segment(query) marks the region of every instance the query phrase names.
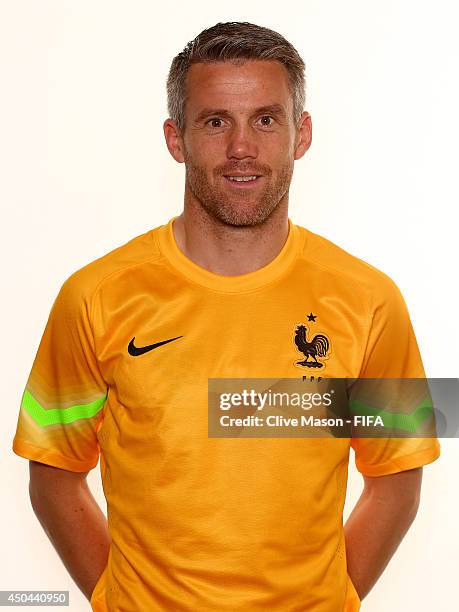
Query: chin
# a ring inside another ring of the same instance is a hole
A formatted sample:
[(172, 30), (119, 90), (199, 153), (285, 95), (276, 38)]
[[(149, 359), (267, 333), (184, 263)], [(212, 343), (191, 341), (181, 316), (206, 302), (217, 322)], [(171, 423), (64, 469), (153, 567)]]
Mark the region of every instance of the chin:
[(214, 216), (227, 225), (236, 226), (254, 226), (264, 223), (272, 213), (273, 209), (256, 203), (251, 205), (246, 203), (239, 205), (217, 206), (213, 211)]

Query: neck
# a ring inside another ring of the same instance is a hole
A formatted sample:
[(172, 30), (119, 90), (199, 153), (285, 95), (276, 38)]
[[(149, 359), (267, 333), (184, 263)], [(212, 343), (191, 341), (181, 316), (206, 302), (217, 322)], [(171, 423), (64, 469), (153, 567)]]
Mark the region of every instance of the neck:
[(288, 232), (288, 191), (276, 208), (264, 223), (254, 226), (232, 226), (224, 223), (209, 214), (198, 201), (185, 201), (184, 210), (175, 220), (173, 224), (174, 237), (178, 247), (188, 258), (198, 265), (216, 274), (229, 276), (245, 274), (256, 270), (264, 266), (274, 259), (281, 250), (287, 238)]

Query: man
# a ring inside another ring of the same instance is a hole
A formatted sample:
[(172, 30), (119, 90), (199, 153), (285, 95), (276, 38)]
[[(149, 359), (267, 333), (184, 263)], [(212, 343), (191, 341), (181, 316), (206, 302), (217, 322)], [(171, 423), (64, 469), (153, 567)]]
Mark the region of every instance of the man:
[[(211, 378), (300, 377), (313, 374), (336, 378), (421, 377), (425, 375), (406, 305), (392, 279), (319, 235), (294, 224), (288, 216), (288, 194), (295, 161), (304, 156), (311, 143), (311, 116), (304, 110), (304, 63), (292, 45), (276, 32), (248, 23), (220, 23), (200, 33), (173, 61), (167, 82), (169, 117), (164, 124), (165, 139), (172, 157), (186, 168), (184, 212), (75, 272), (65, 281), (54, 304), (24, 392), (12, 450), (30, 460), (30, 494), (33, 508), (71, 575), (97, 611), (307, 611), (322, 612), (355, 611), (383, 571), (415, 517), (419, 502), (422, 468), (440, 455), (436, 438), (392, 440), (365, 438), (220, 438), (208, 436), (208, 383)], [(350, 446), (354, 447), (357, 467), (364, 476), (364, 491), (343, 530), (342, 521)], [(108, 523), (88, 489), (85, 476), (97, 463), (100, 456)]]

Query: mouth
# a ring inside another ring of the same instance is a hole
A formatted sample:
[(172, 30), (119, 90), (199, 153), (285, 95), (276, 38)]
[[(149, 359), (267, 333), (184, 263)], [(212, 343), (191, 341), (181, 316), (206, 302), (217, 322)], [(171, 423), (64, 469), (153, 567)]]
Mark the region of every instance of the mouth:
[(248, 187), (256, 185), (262, 177), (261, 175), (224, 175), (225, 180), (233, 186), (236, 187)]

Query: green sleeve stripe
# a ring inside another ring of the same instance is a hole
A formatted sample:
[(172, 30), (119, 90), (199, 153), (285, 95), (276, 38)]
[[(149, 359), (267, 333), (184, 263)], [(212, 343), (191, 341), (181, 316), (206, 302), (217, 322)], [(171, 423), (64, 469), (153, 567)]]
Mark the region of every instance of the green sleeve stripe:
[(379, 416), (383, 419), (384, 427), (395, 429), (399, 429), (412, 432), (415, 432), (418, 428), (427, 418), (433, 414), (433, 407), (431, 398), (428, 394), (419, 404), (412, 413), (408, 414), (404, 413), (400, 413), (388, 412), (380, 408), (370, 406), (358, 400), (352, 400), (349, 404), (350, 412), (365, 416)]
[(30, 392), (26, 389), (23, 395), (22, 406), (35, 421), (39, 425), (43, 427), (56, 424), (67, 424), (83, 418), (91, 418), (97, 414), (102, 407), (106, 399), (106, 395), (97, 399), (87, 404), (76, 405), (64, 408), (46, 409), (40, 404)]

